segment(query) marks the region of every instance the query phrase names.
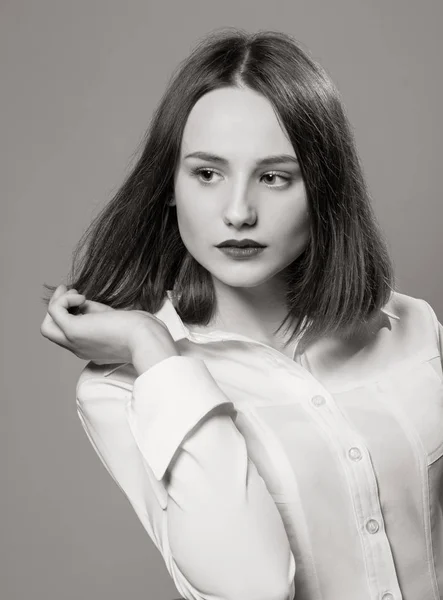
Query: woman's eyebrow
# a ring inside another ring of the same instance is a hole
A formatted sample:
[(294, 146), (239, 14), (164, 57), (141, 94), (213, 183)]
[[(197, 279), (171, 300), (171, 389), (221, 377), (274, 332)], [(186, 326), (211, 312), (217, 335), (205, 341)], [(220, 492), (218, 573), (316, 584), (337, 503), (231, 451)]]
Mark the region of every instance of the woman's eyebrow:
[[(289, 163), (287, 162), (298, 164), (297, 158), (291, 155), (287, 154), (279, 154), (265, 157), (256, 161), (256, 166), (263, 166), (278, 163)], [(200, 158), (200, 159), (218, 163), (225, 166), (229, 164), (228, 160), (215, 154), (199, 151), (198, 151), (185, 155), (184, 159), (191, 158)]]

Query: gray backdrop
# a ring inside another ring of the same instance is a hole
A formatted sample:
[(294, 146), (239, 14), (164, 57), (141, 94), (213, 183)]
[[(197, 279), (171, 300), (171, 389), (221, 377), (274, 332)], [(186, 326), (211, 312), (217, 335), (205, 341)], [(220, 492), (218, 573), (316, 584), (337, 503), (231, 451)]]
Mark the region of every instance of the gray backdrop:
[(46, 311), (40, 300), (42, 282), (61, 284), (70, 262), (72, 249), (92, 217), (121, 184), (153, 110), (175, 65), (186, 56), (197, 39), (212, 29), (228, 25), (252, 30), (275, 29), (291, 33), (303, 43), (330, 73), (340, 89), (352, 123), (377, 215), (386, 233), (396, 267), (398, 290), (427, 300), (443, 319), (443, 289), (441, 272), (442, 178), (442, 3), (438, 0), (322, 0), (186, 2), (133, 0), (2, 0), (0, 5), (1, 107), (1, 282), (2, 364), (0, 418), (3, 445), (0, 556), (0, 595), (3, 600), (120, 600), (124, 598), (166, 600), (178, 596), (161, 558), (124, 497), (95, 455), (75, 413), (75, 384), (84, 362), (41, 337), (38, 329)]

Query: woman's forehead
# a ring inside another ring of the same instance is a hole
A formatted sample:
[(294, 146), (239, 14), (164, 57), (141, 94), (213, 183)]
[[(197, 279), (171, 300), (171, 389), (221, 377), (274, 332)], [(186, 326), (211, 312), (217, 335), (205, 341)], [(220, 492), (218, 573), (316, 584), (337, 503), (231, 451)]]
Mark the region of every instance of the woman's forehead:
[(198, 151), (203, 151), (215, 154), (229, 155), (233, 160), (236, 155), (243, 156), (244, 154), (261, 156), (265, 154), (281, 154), (285, 153), (295, 155), (291, 144), (286, 134), (283, 130), (269, 100), (262, 95), (247, 88), (222, 88), (210, 92), (198, 100), (191, 111), (184, 129), (182, 141), (182, 158), (191, 153)]

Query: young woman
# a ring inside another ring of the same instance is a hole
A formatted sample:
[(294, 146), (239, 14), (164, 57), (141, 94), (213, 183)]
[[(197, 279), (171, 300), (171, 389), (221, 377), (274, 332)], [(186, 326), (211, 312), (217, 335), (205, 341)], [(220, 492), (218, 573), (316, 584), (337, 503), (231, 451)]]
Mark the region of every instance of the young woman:
[(70, 284), (56, 287), (40, 330), (45, 337), (88, 361), (77, 383), (78, 416), (95, 451), (129, 501), (161, 555), (179, 592), (187, 599), (254, 600), (438, 600), (443, 597), (443, 386), (441, 360), (441, 326), (429, 303), (395, 291), (393, 271), (384, 240), (370, 204), (353, 138), (338, 92), (326, 73), (289, 35), (276, 32), (251, 33), (232, 29), (216, 31), (200, 42), (175, 73), (155, 113), (141, 157), (119, 191), (92, 224), (76, 253)]

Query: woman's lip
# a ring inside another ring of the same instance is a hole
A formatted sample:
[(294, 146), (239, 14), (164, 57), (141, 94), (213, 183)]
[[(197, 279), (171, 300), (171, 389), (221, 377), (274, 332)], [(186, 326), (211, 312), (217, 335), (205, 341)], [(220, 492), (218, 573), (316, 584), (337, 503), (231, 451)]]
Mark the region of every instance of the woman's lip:
[(217, 248), (225, 254), (232, 257), (241, 259), (253, 257), (261, 253), (266, 247), (243, 247), (243, 248), (235, 246), (226, 246), (222, 247)]
[(222, 248), (263, 248), (267, 246), (242, 246), (230, 245), (226, 245), (224, 246), (217, 246), (215, 247)]

